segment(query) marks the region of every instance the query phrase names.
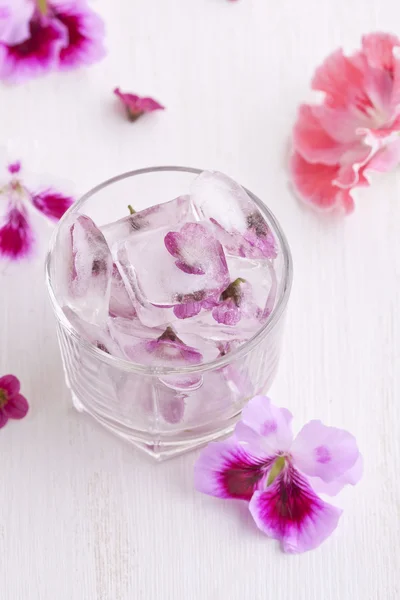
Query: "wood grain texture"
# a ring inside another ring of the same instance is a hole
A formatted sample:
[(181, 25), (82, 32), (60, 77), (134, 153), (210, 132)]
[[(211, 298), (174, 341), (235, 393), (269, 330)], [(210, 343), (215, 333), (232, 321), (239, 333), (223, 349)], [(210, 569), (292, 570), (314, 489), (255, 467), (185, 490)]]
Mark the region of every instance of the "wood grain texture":
[[(14, 157), (22, 159), (29, 170), (68, 179), (79, 193), (119, 171), (159, 164), (176, 164), (219, 169), (232, 175), (264, 199), (284, 226), (293, 252), (295, 275), (280, 371), (271, 393), (275, 401), (293, 410), (296, 427), (313, 417), (352, 431), (357, 437), (367, 463), (363, 483), (340, 496), (345, 512), (336, 534), (318, 550), (301, 556), (287, 556), (254, 528), (245, 506), (223, 502), (195, 493), (191, 480), (196, 453), (155, 466), (71, 408), (62, 372), (53, 319), (44, 286), (43, 255), (50, 231), (39, 224), (40, 242), (37, 259), (26, 266), (0, 267), (0, 373), (15, 372), (21, 379), (32, 410), (23, 422), (10, 424), (0, 432), (0, 599), (5, 600), (288, 600), (397, 600), (400, 596), (399, 486), (400, 436), (400, 173), (379, 179), (373, 188), (358, 195), (356, 213), (345, 221), (320, 218), (299, 206), (288, 191), (284, 166), (287, 141), (297, 104), (306, 97), (309, 80), (316, 65), (338, 45), (355, 46), (363, 32), (400, 27), (400, 4), (392, 0), (304, 0), (296, 2), (201, 0), (97, 0), (93, 4), (107, 21), (109, 55), (100, 66), (68, 75), (53, 75), (17, 88), (1, 87), (0, 142), (9, 144)], [(129, 125), (117, 112), (111, 92), (115, 85), (155, 97), (167, 106), (167, 111)]]

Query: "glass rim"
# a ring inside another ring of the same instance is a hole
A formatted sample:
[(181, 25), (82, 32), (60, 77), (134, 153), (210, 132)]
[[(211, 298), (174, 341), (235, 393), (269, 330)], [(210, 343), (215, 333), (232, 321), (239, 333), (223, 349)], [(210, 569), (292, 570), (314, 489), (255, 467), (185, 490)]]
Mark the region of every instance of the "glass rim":
[(60, 220), (52, 234), (45, 262), (46, 283), (53, 310), (59, 322), (63, 327), (97, 359), (104, 363), (127, 372), (145, 375), (158, 376), (173, 374), (199, 373), (223, 367), (243, 357), (255, 347), (274, 329), (284, 312), (290, 295), (293, 276), (293, 266), (291, 252), (285, 235), (277, 219), (268, 207), (256, 196), (249, 190), (243, 186), (243, 188), (257, 206), (267, 217), (274, 229), (273, 233), (278, 238), (283, 258), (283, 275), (279, 288), (279, 295), (272, 311), (266, 322), (256, 332), (251, 338), (235, 349), (225, 355), (206, 363), (185, 367), (155, 367), (147, 366), (105, 353), (80, 334), (69, 321), (57, 299), (53, 288), (50, 269), (52, 256), (59, 229), (70, 214), (77, 211), (87, 200), (102, 190), (122, 180), (141, 175), (164, 172), (191, 173), (197, 175), (204, 171), (201, 169), (178, 166), (157, 166), (133, 170), (114, 176), (92, 188), (72, 204)]

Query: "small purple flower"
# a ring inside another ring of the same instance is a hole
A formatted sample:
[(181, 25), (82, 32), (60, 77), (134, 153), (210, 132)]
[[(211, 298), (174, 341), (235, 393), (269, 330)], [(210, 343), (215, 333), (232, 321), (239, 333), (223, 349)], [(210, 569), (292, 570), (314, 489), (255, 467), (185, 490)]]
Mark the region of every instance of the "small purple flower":
[(128, 119), (133, 122), (137, 120), (141, 116), (146, 113), (149, 113), (158, 110), (164, 110), (165, 107), (150, 97), (142, 97), (129, 93), (122, 93), (118, 87), (114, 89), (114, 93), (121, 101), (125, 109)]
[(239, 277), (234, 281), (223, 291), (217, 304), (212, 311), (213, 318), (219, 323), (231, 326), (237, 325), (242, 317), (257, 317), (258, 312), (260, 312), (253, 299), (251, 285), (245, 280)]
[(0, 219), (0, 256), (15, 259), (25, 258), (30, 255), (33, 249), (35, 238), (27, 210), (32, 206), (45, 216), (53, 220), (58, 220), (70, 206), (73, 202), (73, 199), (51, 189), (35, 193), (28, 189), (20, 179), (21, 163), (17, 161), (8, 165), (7, 169), (12, 178), (0, 190), (0, 200), (3, 195), (7, 200), (7, 212)]
[(336, 528), (342, 511), (321, 499), (316, 492), (335, 495), (347, 483), (355, 485), (362, 476), (362, 459), (354, 437), (346, 431), (324, 425), (319, 421), (312, 421), (305, 425), (293, 442), (291, 427), (292, 415), (288, 410), (274, 406), (266, 396), (255, 396), (244, 409), (241, 421), (237, 425), (233, 436), (223, 442), (211, 443), (202, 453), (195, 466), (195, 484), (197, 489), (204, 493), (223, 498), (235, 498), (249, 501), (249, 509), (259, 529), (271, 537), (280, 540), (286, 552), (297, 553), (313, 549), (320, 545)]
[(18, 6), (7, 12), (7, 19), (0, 20), (0, 78), (12, 82), (19, 82), (45, 73), (53, 69), (65, 70), (94, 63), (106, 54), (103, 46), (104, 26), (99, 16), (92, 11), (85, 0), (38, 0), (18, 0)]
[(26, 416), (29, 409), (28, 403), (25, 397), (20, 394), (20, 381), (13, 375), (6, 375), (1, 377), (0, 378), (0, 429), (6, 425), (9, 419), (21, 419)]
[(164, 239), (165, 245), (168, 251), (176, 259), (175, 266), (192, 277), (207, 275), (207, 289), (200, 289), (196, 296), (190, 295), (186, 297), (178, 298), (180, 304), (191, 304), (187, 309), (180, 309), (174, 314), (179, 318), (184, 318), (198, 314), (202, 308), (213, 302), (213, 298), (221, 292), (229, 284), (229, 273), (225, 255), (221, 244), (204, 226), (198, 223), (185, 223), (179, 232), (168, 232)]
[(125, 347), (125, 351), (128, 357), (133, 361), (145, 365), (177, 367), (200, 364), (203, 358), (202, 354), (195, 348), (186, 345), (176, 334), (173, 328), (168, 326), (162, 334), (155, 340), (152, 339), (142, 340), (135, 345)]

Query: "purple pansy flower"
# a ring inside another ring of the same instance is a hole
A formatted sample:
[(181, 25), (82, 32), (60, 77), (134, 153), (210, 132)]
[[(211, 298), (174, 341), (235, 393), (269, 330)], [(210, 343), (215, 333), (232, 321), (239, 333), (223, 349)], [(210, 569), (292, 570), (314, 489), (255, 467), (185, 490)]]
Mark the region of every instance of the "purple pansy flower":
[(43, 191), (33, 192), (26, 187), (20, 178), (21, 164), (18, 160), (8, 166), (8, 171), (11, 176), (9, 182), (0, 189), (0, 206), (3, 201), (6, 208), (4, 215), (0, 217), (0, 256), (15, 259), (23, 258), (31, 254), (35, 239), (29, 216), (29, 210), (32, 206), (47, 217), (53, 220), (58, 220), (73, 202), (72, 198), (63, 195), (50, 188)]
[(19, 393), (20, 391), (20, 381), (13, 375), (7, 375), (0, 377), (0, 429), (6, 425), (9, 419), (21, 419), (26, 416), (29, 409), (28, 403), (25, 397)]
[(114, 93), (121, 101), (125, 109), (128, 119), (133, 122), (137, 120), (141, 116), (146, 113), (149, 113), (158, 110), (164, 110), (165, 107), (150, 97), (141, 97), (134, 94), (121, 92), (118, 86), (114, 91)]
[(292, 415), (287, 409), (275, 407), (267, 397), (255, 396), (244, 409), (241, 422), (237, 424), (234, 435), (223, 442), (211, 443), (202, 453), (195, 466), (195, 484), (197, 489), (204, 493), (223, 498), (235, 498), (249, 501), (249, 509), (259, 529), (271, 537), (280, 540), (285, 551), (295, 553), (310, 550), (320, 545), (336, 528), (342, 511), (321, 499), (316, 492), (334, 495), (347, 483), (356, 484), (362, 473), (362, 460), (354, 437), (346, 431), (324, 425), (319, 421), (312, 421), (305, 425), (294, 440), (291, 428)]
[(13, 82), (19, 82), (42, 74), (52, 69), (69, 69), (94, 62), (102, 58), (105, 53), (103, 45), (104, 29), (102, 20), (90, 8), (85, 0), (23, 0), (18, 0), (18, 7), (9, 8), (11, 2), (3, 3), (3, 13), (8, 15), (6, 19), (0, 19), (0, 78)]

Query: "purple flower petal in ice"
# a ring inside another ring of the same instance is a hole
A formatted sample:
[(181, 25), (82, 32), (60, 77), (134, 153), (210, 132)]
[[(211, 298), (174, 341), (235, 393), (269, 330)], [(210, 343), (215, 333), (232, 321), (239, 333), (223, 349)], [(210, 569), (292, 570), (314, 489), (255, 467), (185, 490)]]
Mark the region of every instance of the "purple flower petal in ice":
[(19, 420), (26, 416), (29, 409), (28, 403), (25, 397), (19, 393), (20, 391), (20, 381), (13, 375), (6, 375), (1, 377), (0, 378), (0, 429), (6, 425), (9, 419), (15, 419)]
[(254, 301), (252, 294), (251, 285), (242, 278), (239, 277), (228, 286), (222, 293), (218, 302), (212, 311), (213, 318), (219, 323), (231, 326), (235, 325), (240, 321), (242, 317), (257, 317), (259, 310)]
[(188, 274), (195, 275), (202, 275), (206, 274), (221, 285), (221, 289), (224, 289), (228, 276), (228, 267), (223, 249), (219, 241), (202, 225), (198, 223), (185, 223), (179, 232), (170, 232), (166, 235), (164, 240), (167, 250), (173, 257), (177, 259), (175, 263), (180, 270)]
[(202, 354), (195, 348), (186, 345), (176, 334), (173, 328), (168, 326), (162, 334), (156, 339), (152, 339), (142, 340), (133, 346), (125, 347), (125, 352), (130, 359), (135, 362), (146, 365), (173, 367), (186, 366), (200, 364), (203, 358)]
[(276, 408), (266, 396), (256, 396), (247, 405), (232, 437), (223, 442), (210, 444), (202, 453), (195, 467), (195, 485), (199, 491), (218, 497), (250, 500), (249, 509), (259, 529), (269, 536), (280, 540), (285, 551), (295, 553), (310, 550), (320, 545), (335, 530), (342, 511), (324, 501), (317, 495), (322, 483), (321, 493), (334, 493), (346, 483), (355, 484), (361, 476), (361, 458), (354, 437), (342, 430), (325, 426), (317, 420), (306, 425), (294, 441), (291, 429), (291, 414), (286, 409)]
[(125, 109), (128, 119), (133, 122), (137, 120), (143, 114), (165, 109), (165, 107), (150, 97), (143, 97), (130, 93), (122, 93), (118, 87), (114, 91), (114, 93), (121, 101)]

